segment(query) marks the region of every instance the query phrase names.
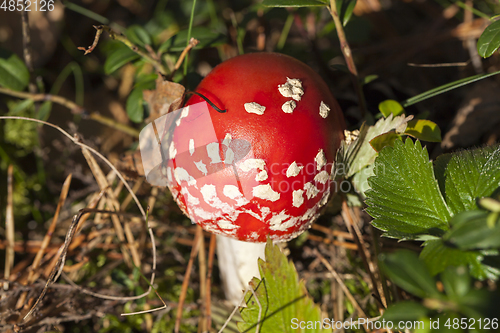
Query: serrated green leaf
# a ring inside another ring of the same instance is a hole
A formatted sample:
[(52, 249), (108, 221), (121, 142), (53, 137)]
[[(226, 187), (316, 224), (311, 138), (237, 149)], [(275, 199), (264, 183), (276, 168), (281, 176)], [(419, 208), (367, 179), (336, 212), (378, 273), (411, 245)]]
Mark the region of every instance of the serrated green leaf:
[(485, 29), (478, 40), (477, 45), (478, 54), (484, 58), (490, 57), (500, 46), (500, 20), (492, 23)]
[(122, 45), (113, 51), (108, 57), (105, 62), (104, 67), (104, 72), (108, 75), (114, 72), (126, 64), (130, 62), (139, 58), (140, 56), (126, 46)]
[(424, 263), (418, 259), (418, 255), (413, 252), (406, 250), (400, 250), (390, 254), (381, 254), (379, 259), (381, 267), (385, 275), (389, 277), (389, 279), (403, 289), (412, 294), (422, 298), (427, 297), (439, 297), (440, 294), (436, 287), (435, 282)]
[(402, 321), (404, 322), (409, 321), (416, 321), (424, 317), (428, 317), (429, 311), (426, 307), (419, 303), (412, 301), (402, 301), (388, 307), (384, 313), (381, 319), (392, 322), (395, 327), (398, 327), (398, 323)]
[(143, 46), (152, 44), (152, 40), (150, 35), (142, 26), (138, 25), (133, 25), (126, 29), (126, 34), (129, 40), (136, 45)]
[(423, 149), (419, 141), (414, 142), (408, 137), (404, 143), (396, 139), (393, 147), (387, 147), (382, 150), (375, 162), (374, 172), (375, 176), (368, 179), (371, 189), (365, 193), (367, 197), (366, 202), (368, 206), (367, 211), (374, 218), (373, 225), (384, 231), (386, 236), (404, 239), (412, 239), (421, 234), (439, 235), (449, 228), (447, 223), (451, 216), (450, 212), (440, 192), (427, 151)]
[[(211, 47), (219, 45), (225, 43), (227, 38), (226, 35), (220, 33), (206, 28), (207, 27), (193, 27), (191, 32), (191, 36), (199, 41), (195, 49), (199, 49), (207, 47)], [(162, 44), (159, 48), (159, 53), (170, 52), (178, 52), (184, 50), (187, 42), (188, 30), (182, 30), (174, 36), (169, 39)]]
[(15, 54), (9, 51), (4, 49), (0, 49), (0, 86), (2, 86), (14, 90), (21, 91), (25, 89), (29, 82), (30, 75), (28, 70), (26, 66), (22, 60)]
[(482, 264), (484, 257), (479, 251), (464, 251), (444, 245), (444, 241), (440, 239), (436, 240), (427, 241), (424, 248), (420, 254), (420, 258), (425, 261), (427, 267), (432, 275), (440, 273), (450, 266), (468, 266), (470, 270), (471, 275), (480, 280), (489, 279), (496, 279), (499, 273), (498, 269)]
[(499, 248), (500, 246), (500, 224), (498, 224), (492, 228), (488, 224), (488, 220), (489, 212), (475, 210), (477, 211), (467, 211), (459, 213), (450, 220), (451, 228), (443, 238), (445, 242), (450, 244), (462, 250), (473, 250)]
[(404, 109), (400, 103), (394, 100), (386, 100), (382, 102), (381, 102), (378, 107), (383, 116), (386, 118), (391, 114), (394, 116), (397, 116), (403, 113), (404, 113)]
[(328, 2), (321, 0), (265, 0), (261, 3), (265, 6), (270, 7), (304, 7), (323, 6), (327, 6)]
[(437, 158), (435, 162), (435, 173), (441, 190), (450, 209), (453, 214), (463, 211), (477, 209), (476, 202), (476, 198), (491, 196), (500, 186), (500, 145), (497, 145), (478, 149), (462, 151), (452, 154), (446, 154)]
[(372, 147), (376, 152), (380, 152), (384, 147), (388, 146), (393, 147), (396, 140), (401, 140), (401, 136), (395, 132), (391, 131), (380, 135), (375, 137), (369, 142)]
[(323, 329), (321, 327), (301, 329), (298, 327), (294, 329), (294, 322), (298, 323), (303, 322), (306, 326), (308, 322), (322, 321), (320, 308), (316, 306), (307, 294), (304, 281), (299, 281), (297, 273), (294, 266), (271, 240), (268, 240), (265, 251), (265, 261), (259, 258), (259, 268), (261, 279), (255, 278), (250, 282), (250, 287), (253, 288), (261, 307), (257, 303), (251, 291), (245, 295), (246, 307), (241, 310), (241, 315), (244, 321), (237, 324), (240, 332), (256, 332), (259, 309), (261, 310), (260, 332), (272, 333), (303, 332), (331, 332), (331, 330)]
[(467, 269), (463, 265), (458, 267), (448, 267), (441, 275), (441, 280), (443, 284), (444, 289), (449, 298), (454, 299), (459, 299), (464, 296), (469, 292), (471, 285), (471, 279)]
[(418, 139), (423, 141), (434, 142), (441, 142), (441, 133), (440, 129), (437, 124), (429, 120), (421, 119), (416, 119), (408, 122), (406, 129), (404, 133)]

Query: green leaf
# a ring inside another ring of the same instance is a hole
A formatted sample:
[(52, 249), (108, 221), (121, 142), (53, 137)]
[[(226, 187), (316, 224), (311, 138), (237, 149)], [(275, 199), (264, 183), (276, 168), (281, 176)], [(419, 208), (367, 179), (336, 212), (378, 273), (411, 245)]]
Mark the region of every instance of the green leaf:
[(144, 103), (142, 89), (134, 88), (130, 94), (127, 99), (126, 106), (126, 111), (129, 117), (132, 122), (139, 123), (143, 121), (144, 115)]
[[(199, 44), (194, 49), (198, 49), (220, 45), (225, 43), (227, 38), (226, 35), (220, 33), (206, 28), (207, 27), (193, 27), (191, 32), (191, 36), (199, 41)], [(188, 29), (181, 31), (171, 38), (163, 43), (159, 48), (159, 53), (170, 52), (177, 52), (182, 51), (186, 47), (188, 35)]]
[(261, 307), (257, 303), (252, 292), (247, 292), (245, 299), (247, 306), (241, 310), (241, 315), (244, 321), (237, 324), (240, 332), (256, 332), (259, 310), (261, 310), (260, 332), (272, 333), (305, 332), (332, 332), (319, 327), (302, 330), (293, 323), (308, 322), (322, 321), (321, 309), (316, 306), (307, 294), (304, 281), (299, 282), (298, 275), (294, 266), (279, 249), (272, 241), (268, 240), (265, 251), (265, 261), (259, 258), (259, 268), (261, 279), (255, 278), (250, 282), (250, 287), (253, 288)]
[(500, 224), (498, 224), (492, 228), (488, 224), (488, 217), (491, 213), (483, 211), (479, 211), (470, 211), (462, 212), (454, 216), (450, 221), (451, 227), (450, 231), (443, 237), (446, 243), (463, 250), (491, 249), (500, 247)]
[(336, 2), (337, 12), (341, 21), (343, 26), (347, 26), (346, 25), (349, 21), (352, 15), (352, 13), (356, 4), (357, 0), (336, 0)]
[(378, 79), (378, 75), (369, 75), (367, 76), (362, 79), (362, 85), (365, 85), (377, 79)]
[(104, 72), (108, 75), (114, 72), (126, 64), (130, 62), (139, 58), (140, 56), (136, 53), (126, 46), (122, 44), (109, 55), (105, 62), (104, 67)]
[(416, 96), (412, 97), (401, 103), (403, 107), (406, 107), (438, 95), (463, 86), (495, 75), (500, 74), (500, 71), (490, 73), (486, 74), (480, 74), (462, 79), (443, 85), (427, 91)]
[(437, 240), (431, 240), (424, 243), (425, 246), (420, 255), (420, 259), (424, 260), (431, 274), (435, 275), (443, 271), (450, 266), (468, 266), (470, 270), (471, 275), (480, 280), (489, 279), (496, 279), (500, 272), (495, 268), (486, 265), (482, 263), (484, 257), (480, 252), (474, 251), (463, 251), (456, 248), (449, 247), (445, 245), (443, 240), (439, 239)]
[(401, 136), (395, 132), (391, 131), (380, 135), (375, 137), (369, 142), (375, 151), (380, 152), (384, 147), (388, 146), (393, 147), (396, 140), (401, 140)]
[(492, 23), (485, 29), (478, 40), (477, 45), (478, 54), (484, 58), (490, 57), (500, 46), (500, 20)]
[(36, 114), (36, 118), (44, 121), (48, 120), (49, 117), (51, 112), (52, 106), (52, 101), (44, 101), (40, 107), (39, 106), (38, 113)]
[(319, 0), (265, 0), (261, 3), (265, 6), (270, 7), (303, 7), (322, 6), (326, 6), (329, 4), (327, 1)]
[(381, 319), (384, 319), (393, 323), (394, 327), (398, 327), (398, 323), (402, 321), (404, 322), (409, 321), (416, 321), (424, 317), (429, 317), (429, 311), (426, 307), (419, 303), (412, 301), (402, 301), (388, 307), (384, 313)]
[(150, 45), (152, 44), (152, 40), (150, 35), (142, 26), (138, 25), (131, 25), (126, 31), (127, 38), (133, 43), (140, 46)]
[(26, 66), (22, 60), (15, 54), (9, 51), (4, 49), (0, 49), (0, 86), (14, 90), (21, 91), (25, 89), (29, 82), (30, 75), (28, 70)]
[(500, 186), (500, 145), (497, 145), (478, 149), (462, 151), (452, 154), (446, 154), (438, 157), (435, 163), (435, 171), (441, 190), (450, 209), (453, 214), (463, 211), (477, 209), (476, 202), (476, 198), (491, 196)]
[(416, 119), (408, 122), (407, 127), (404, 133), (420, 140), (431, 142), (441, 142), (441, 132), (437, 124), (429, 120), (421, 119)]
[(449, 209), (440, 192), (427, 151), (422, 148), (419, 141), (414, 142), (408, 137), (404, 143), (396, 139), (393, 147), (387, 147), (382, 150), (375, 162), (374, 172), (375, 176), (368, 179), (371, 189), (365, 193), (367, 197), (366, 202), (368, 206), (367, 211), (374, 218), (373, 225), (385, 232), (385, 236), (403, 239), (412, 239), (421, 234), (442, 235), (448, 228), (447, 222), (451, 216)]
[(25, 99), (25, 100), (17, 102), (15, 105), (13, 108), (12, 107), (9, 113), (12, 115), (17, 115), (22, 113), (30, 109), (31, 109), (34, 104), (34, 101), (31, 99)]
[(394, 100), (386, 100), (382, 102), (381, 102), (378, 107), (383, 116), (386, 118), (391, 114), (394, 116), (397, 116), (403, 113), (404, 113), (404, 109), (400, 103)]
[(434, 281), (427, 268), (422, 261), (420, 261), (415, 253), (407, 250), (400, 250), (390, 254), (380, 254), (380, 264), (383, 271), (388, 278), (400, 287), (408, 292), (421, 298), (430, 297), (440, 297), (441, 295), (437, 289)]
[(469, 292), (471, 285), (471, 279), (467, 269), (463, 265), (458, 267), (449, 267), (442, 272), (441, 276), (441, 280), (443, 284), (445, 292), (449, 298), (457, 300), (464, 296)]

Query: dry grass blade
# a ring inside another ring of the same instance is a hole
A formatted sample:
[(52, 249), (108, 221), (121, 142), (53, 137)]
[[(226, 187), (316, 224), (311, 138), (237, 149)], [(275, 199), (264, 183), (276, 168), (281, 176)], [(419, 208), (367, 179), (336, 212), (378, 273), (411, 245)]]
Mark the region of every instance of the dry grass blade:
[[(111, 162), (100, 153), (94, 149), (81, 142), (77, 135), (72, 136), (61, 128), (51, 123), (36, 119), (26, 117), (14, 116), (0, 116), (0, 119), (15, 119), (35, 122), (49, 126), (57, 130), (72, 141), (76, 145), (95, 154), (105, 162), (116, 174), (132, 196), (147, 224), (148, 232), (151, 240), (152, 248), (153, 264), (151, 277), (148, 290), (143, 294), (131, 297), (119, 298), (122, 300), (134, 300), (144, 297), (150, 293), (152, 284), (154, 283), (157, 262), (156, 253), (156, 246), (153, 231), (149, 224), (147, 216), (137, 197), (133, 192), (129, 185), (121, 174)], [(77, 231), (79, 222), (84, 214), (97, 210), (91, 209), (89, 210), (83, 209), (74, 217), (71, 225), (66, 235), (64, 244), (59, 251), (59, 258), (50, 275), (43, 290), (35, 303), (27, 314), (22, 318), (21, 322), (15, 325), (15, 331), (19, 332), (36, 309), (47, 291), (48, 287), (56, 281), (61, 273), (64, 266), (67, 251), (73, 237)], [(160, 297), (164, 305), (163, 308), (167, 306)], [(112, 214), (115, 212), (107, 212)], [(98, 297), (102, 295), (94, 295)]]
[[(313, 254), (316, 255), (323, 264), (333, 276), (337, 282), (341, 287), (344, 293), (347, 297), (358, 313), (358, 314), (364, 318), (368, 318), (362, 309), (357, 301), (351, 293), (339, 275), (333, 268), (327, 260), (321, 255), (317, 249), (313, 249)], [(366, 324), (363, 326), (366, 332), (368, 329)]]
[(82, 215), (89, 212), (84, 209), (79, 212), (79, 214), (75, 215), (72, 222), (65, 239), (64, 245), (60, 248), (58, 260), (49, 277), (41, 293), (35, 303), (31, 308), (29, 312), (23, 317), (20, 323), (15, 326), (15, 331), (19, 332), (34, 312), (45, 295), (50, 285), (54, 283), (58, 278), (61, 273), (64, 266), (67, 251), (73, 237), (76, 231), (76, 228), (79, 222)]
[(4, 277), (7, 281), (3, 283), (4, 290), (9, 290), (9, 282), (8, 282), (12, 268), (14, 267), (14, 250), (15, 238), (14, 227), (13, 204), (13, 166), (9, 165), (7, 172), (7, 197), (6, 218), (5, 222), (6, 236), (7, 243), (5, 257), (5, 266)]
[(52, 236), (55, 231), (61, 209), (64, 204), (68, 194), (70, 185), (71, 184), (72, 174), (69, 174), (63, 184), (58, 203), (54, 216), (45, 236), (43, 240), (40, 248), (34, 260), (32, 265), (32, 269), (29, 273), (28, 278), (28, 285), (34, 282), (38, 276), (36, 270), (39, 266), (42, 258), (51, 240)]
[(212, 320), (211, 315), (211, 281), (212, 277), (213, 261), (215, 252), (216, 242), (216, 238), (215, 234), (211, 234), (210, 237), (208, 260), (207, 280), (206, 282), (207, 286), (206, 288), (207, 292), (206, 297), (206, 316), (207, 324), (206, 326), (209, 330), (211, 327)]
[(194, 244), (192, 248), (189, 261), (186, 270), (184, 278), (182, 285), (181, 292), (179, 299), (174, 330), (175, 333), (179, 332), (182, 315), (183, 310), (183, 306), (186, 296), (189, 283), (190, 274), (192, 269), (193, 263), (195, 258), (198, 253), (200, 244), (199, 240), (202, 236), (202, 230), (201, 226), (197, 225), (196, 230), (195, 238), (194, 240)]
[(198, 323), (198, 333), (206, 332), (207, 330), (206, 323), (207, 325), (206, 318), (206, 313), (205, 309), (206, 305), (206, 297), (207, 291), (206, 287), (207, 287), (206, 283), (207, 277), (207, 267), (205, 247), (203, 234), (202, 230), (202, 235), (199, 239), (199, 250), (198, 259), (199, 265), (200, 287), (200, 296), (201, 302), (200, 315)]
[[(86, 148), (82, 148), (82, 152), (96, 180), (101, 191), (105, 191), (107, 195), (107, 203), (114, 211), (118, 212), (120, 209), (118, 201), (117, 201), (112, 189), (109, 185), (105, 175), (93, 157)], [(135, 252), (136, 256), (133, 255), (135, 248), (132, 243), (129, 242), (129, 248), (126, 247), (124, 243), (126, 242), (125, 233), (122, 226), (121, 222), (117, 215), (113, 214), (111, 217), (116, 234), (119, 240), (122, 244), (121, 249), (126, 263), (130, 265), (130, 255), (128, 250), (129, 249), (131, 251), (134, 263), (137, 266), (139, 266), (139, 260), (137, 252)]]
[(380, 313), (382, 313), (387, 306), (386, 296), (385, 295), (377, 272), (363, 238), (357, 224), (353, 219), (351, 212), (347, 204), (346, 200), (343, 200), (342, 205), (342, 210), (341, 214), (350, 233), (352, 233), (354, 239), (360, 250), (359, 252), (363, 261), (365, 268), (369, 274), (373, 287), (375, 298), (378, 298), (382, 304), (378, 304)]
[[(83, 148), (87, 149), (104, 161), (117, 175), (129, 192), (133, 193), (132, 189), (126, 181), (123, 176), (109, 160), (100, 153), (91, 147), (81, 142), (77, 136), (73, 137), (68, 133), (58, 126), (45, 121), (40, 120), (32, 118), (16, 116), (0, 116), (0, 119), (14, 119), (30, 121), (46, 125), (52, 127), (60, 132), (68, 138), (75, 144)], [(140, 203), (137, 197), (133, 194), (133, 198), (143, 217), (146, 221), (146, 213)]]

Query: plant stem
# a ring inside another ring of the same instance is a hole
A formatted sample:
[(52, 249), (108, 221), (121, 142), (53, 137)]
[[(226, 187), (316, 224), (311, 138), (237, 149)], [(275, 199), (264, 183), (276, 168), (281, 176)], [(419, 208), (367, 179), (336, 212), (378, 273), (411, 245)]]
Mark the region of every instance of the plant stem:
[(94, 50), (97, 45), (101, 35), (104, 30), (109, 33), (110, 38), (120, 41), (155, 67), (156, 71), (163, 75), (169, 74), (166, 68), (159, 59), (154, 59), (151, 55), (144, 51), (134, 44), (124, 35), (118, 33), (113, 30), (108, 26), (104, 25), (94, 26), (97, 31), (93, 44), (87, 48), (82, 47), (78, 47), (79, 50), (85, 51), (85, 55), (89, 54)]
[[(190, 21), (189, 23), (187, 40), (186, 49), (188, 48), (190, 43), (191, 37), (192, 27), (194, 19), (194, 15), (196, 4), (196, 0), (193, 0), (193, 3), (190, 17)], [(183, 71), (184, 76), (188, 75), (187, 74), (188, 63), (188, 59), (189, 55), (187, 54), (185, 54), (185, 61)]]
[[(77, 114), (85, 114), (85, 109), (81, 106), (72, 101), (61, 96), (49, 94), (37, 93), (34, 94), (32, 93), (12, 90), (7, 88), (0, 87), (0, 94), (8, 95), (14, 97), (25, 99), (30, 99), (36, 102), (46, 101), (50, 101), (63, 106), (71, 110), (72, 113)], [(139, 138), (139, 132), (135, 129), (124, 124), (119, 123), (114, 120), (110, 118), (102, 116), (96, 112), (92, 112), (88, 117), (100, 123), (116, 129), (128, 134), (134, 137)]]
[(336, 4), (336, 0), (330, 0), (330, 5), (329, 10), (332, 17), (334, 21), (342, 52), (346, 62), (346, 64), (351, 74), (351, 78), (359, 100), (359, 104), (361, 113), (363, 117), (366, 113), (366, 103), (363, 91), (360, 82), (356, 66), (353, 59), (351, 50), (345, 35), (342, 22), (341, 21), (338, 14)]

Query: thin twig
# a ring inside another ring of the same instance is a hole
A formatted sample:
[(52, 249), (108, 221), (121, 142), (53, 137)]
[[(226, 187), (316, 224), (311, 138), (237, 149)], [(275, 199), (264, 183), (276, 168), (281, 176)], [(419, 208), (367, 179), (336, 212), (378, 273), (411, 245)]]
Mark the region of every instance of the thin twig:
[(188, 44), (184, 49), (180, 55), (176, 63), (172, 72), (169, 76), (170, 80), (174, 76), (175, 72), (179, 69), (182, 64), (182, 63), (188, 54), (189, 51), (197, 45), (198, 45), (199, 42), (200, 41), (194, 38), (191, 38)]
[[(85, 108), (66, 98), (57, 95), (38, 93), (32, 93), (12, 90), (4, 87), (0, 87), (0, 93), (14, 97), (33, 100), (35, 102), (51, 101), (52, 102), (63, 106), (69, 109), (74, 114), (81, 114), (85, 115), (86, 111)], [(102, 116), (97, 112), (93, 112), (88, 115), (88, 117), (100, 123), (116, 129), (128, 134), (136, 138), (139, 138), (139, 131), (124, 124), (119, 123), (112, 119)]]
[(33, 283), (37, 277), (36, 270), (38, 267), (47, 247), (48, 246), (55, 231), (61, 209), (65, 202), (69, 191), (70, 183), (71, 185), (72, 174), (70, 173), (65, 180), (61, 191), (57, 207), (54, 216), (45, 236), (43, 240), (40, 248), (34, 260), (30, 271), (27, 280), (27, 284)]
[(218, 332), (218, 333), (222, 333), (233, 317), (238, 309), (239, 309), (241, 305), (244, 301), (247, 293), (249, 290), (249, 288), (253, 288), (248, 284), (246, 287), (246, 288), (243, 293), (242, 297), (238, 303), (235, 306), (229, 317), (228, 317), (223, 325)]
[(98, 26), (93, 26), (97, 31), (92, 45), (86, 48), (84, 47), (78, 47), (79, 50), (85, 51), (84, 55), (91, 53), (96, 47), (104, 30), (109, 34), (110, 38), (120, 41), (155, 67), (156, 71), (162, 75), (168, 74), (168, 71), (158, 58), (154, 58), (149, 54), (140, 49), (139, 47), (134, 44), (125, 36), (114, 31), (109, 26), (103, 25)]
[(6, 213), (5, 228), (7, 245), (6, 249), (5, 258), (5, 266), (4, 277), (7, 281), (3, 283), (4, 290), (9, 290), (9, 279), (11, 270), (14, 266), (14, 255), (15, 235), (14, 228), (13, 201), (13, 165), (9, 165), (7, 171), (7, 202)]
[[(351, 303), (359, 314), (361, 316), (364, 318), (368, 318), (362, 309), (357, 301), (351, 293), (344, 283), (342, 279), (339, 275), (333, 268), (327, 260), (320, 254), (318, 250), (314, 248), (313, 250), (313, 254), (317, 256), (323, 264), (330, 272), (334, 277), (337, 282), (341, 287), (344, 293), (348, 298)], [(364, 326), (365, 331), (368, 331), (368, 328), (366, 324)]]
[(201, 226), (197, 225), (193, 248), (192, 246), (190, 257), (187, 267), (182, 285), (178, 305), (174, 330), (175, 333), (179, 333), (180, 325), (182, 317), (183, 307), (184, 302), (186, 297), (192, 268), (194, 259), (198, 253), (200, 243), (198, 238), (202, 237), (202, 230)]
[(0, 93), (15, 97), (26, 99), (30, 99), (35, 102), (44, 101), (50, 101), (60, 105), (64, 106), (72, 111), (72, 113), (79, 114), (84, 113), (84, 108), (78, 105), (74, 102), (61, 96), (48, 94), (38, 93), (35, 94), (33, 93), (19, 91), (15, 91), (4, 87), (0, 87)]
[[(478, 51), (476, 45), (476, 39), (472, 36), (468, 36), (465, 41), (466, 46), (469, 53), (470, 59), (475, 70), (476, 74), (480, 74), (484, 73), (480, 56), (479, 57)], [(473, 20), (473, 0), (466, 0), (464, 11), (464, 20), (465, 24), (471, 24)]]
[(208, 258), (208, 263), (207, 278), (206, 285), (207, 283), (206, 291), (207, 289), (206, 300), (206, 311), (207, 329), (210, 330), (211, 326), (211, 320), (212, 322), (211, 315), (211, 280), (212, 276), (213, 262), (215, 252), (216, 242), (216, 238), (215, 234), (211, 233), (210, 238)]
[(369, 252), (365, 244), (364, 240), (358, 227), (352, 216), (346, 200), (343, 200), (342, 205), (342, 215), (346, 223), (346, 225), (350, 233), (352, 233), (354, 239), (360, 250), (359, 252), (361, 256), (362, 260), (369, 275), (373, 286), (373, 290), (375, 294), (378, 298), (382, 300), (382, 304), (379, 307), (379, 311), (383, 313), (384, 307), (387, 307), (386, 297), (383, 293), (382, 287), (377, 278), (377, 273), (374, 266)]
[(463, 62), (446, 63), (428, 64), (421, 64), (411, 63), (407, 63), (408, 66), (415, 67), (435, 68), (438, 67), (464, 67), (468, 65), (471, 61), (472, 60), (467, 60), (469, 61)]
[(203, 233), (202, 230), (202, 235), (199, 239), (199, 246), (198, 261), (199, 265), (200, 287), (200, 291), (199, 296), (201, 303), (198, 331), (200, 333), (207, 331), (205, 314), (206, 315), (205, 309), (206, 305), (206, 297), (207, 291), (206, 287), (207, 287), (206, 283), (207, 275), (207, 266), (205, 248)]
[(21, 10), (22, 23), (23, 45), (23, 54), (25, 63), (30, 73), (32, 73), (34, 69), (33, 64), (31, 52), (31, 38), (30, 34), (29, 21), (28, 12), (24, 10), (22, 12)]
[(361, 114), (363, 118), (367, 111), (365, 98), (359, 78), (356, 66), (353, 57), (352, 52), (344, 32), (343, 25), (340, 19), (337, 11), (336, 2), (338, 0), (330, 0), (329, 10), (335, 24), (336, 30), (340, 43), (341, 50), (345, 59), (348, 68), (351, 74), (351, 79), (355, 89), (358, 97)]
[(255, 300), (259, 308), (259, 310), (256, 327), (255, 333), (259, 333), (261, 323), (262, 311), (263, 310), (260, 302), (256, 294), (255, 293), (254, 289), (251, 285), (250, 288), (250, 289)]
[[(79, 138), (71, 136), (71, 135), (58, 126), (45, 121), (40, 120), (32, 118), (16, 116), (0, 116), (0, 119), (15, 119), (31, 121), (43, 124), (52, 127), (60, 132), (68, 138), (75, 144), (79, 146), (87, 149), (104, 161), (117, 175), (121, 181), (122, 181), (129, 192), (133, 193), (132, 189), (123, 176), (113, 164), (105, 157), (95, 149), (81, 142)], [(143, 208), (135, 194), (132, 194), (133, 198), (143, 217), (146, 221), (146, 213)]]

